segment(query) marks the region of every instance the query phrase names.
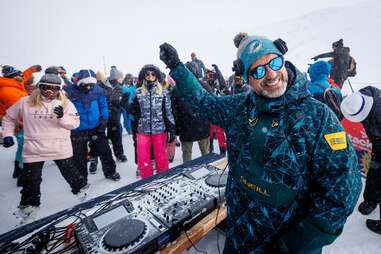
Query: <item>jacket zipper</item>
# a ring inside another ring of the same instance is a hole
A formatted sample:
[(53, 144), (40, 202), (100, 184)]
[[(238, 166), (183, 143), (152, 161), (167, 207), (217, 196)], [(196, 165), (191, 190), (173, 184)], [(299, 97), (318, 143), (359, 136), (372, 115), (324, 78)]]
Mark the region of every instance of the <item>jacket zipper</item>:
[(152, 135), (152, 97), (151, 90), (149, 91), (150, 97), (150, 135)]

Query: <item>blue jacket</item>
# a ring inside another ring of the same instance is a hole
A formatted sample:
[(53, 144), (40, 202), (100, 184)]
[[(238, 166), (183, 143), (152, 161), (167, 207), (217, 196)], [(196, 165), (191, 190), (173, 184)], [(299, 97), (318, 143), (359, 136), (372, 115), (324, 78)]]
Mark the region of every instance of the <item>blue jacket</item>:
[(104, 93), (103, 89), (96, 85), (88, 93), (79, 88), (75, 85), (71, 85), (65, 88), (68, 97), (75, 106), (80, 116), (80, 126), (72, 131), (82, 131), (89, 130), (93, 129), (97, 127), (101, 119), (105, 119), (107, 120), (109, 116), (107, 102)]
[(128, 102), (130, 105), (133, 101), (133, 99), (135, 95), (136, 90), (135, 86), (131, 85), (132, 86), (123, 86), (123, 92), (124, 94), (129, 93), (129, 97)]
[(316, 97), (322, 95), (320, 94), (324, 94), (324, 90), (328, 88), (332, 88), (337, 94), (338, 96), (342, 97), (340, 90), (331, 86), (328, 81), (328, 79), (330, 72), (331, 68), (331, 64), (325, 61), (317, 61), (309, 67), (308, 72), (309, 75), (311, 80), (311, 84), (308, 87), (309, 92), (316, 98)]
[(332, 243), (342, 231), (346, 219), (353, 211), (361, 190), (361, 178), (356, 155), (349, 138), (333, 113), (323, 104), (312, 98), (307, 89), (308, 80), (291, 64), (287, 63), (290, 80), (285, 94), (279, 98), (269, 99), (257, 95), (253, 92), (230, 96), (216, 97), (202, 89), (197, 79), (180, 63), (170, 74), (176, 82), (176, 90), (192, 108), (193, 112), (224, 129), (227, 135), (228, 145), (229, 174), (226, 189), (227, 220), (226, 239), (224, 253), (321, 253), (323, 246)]

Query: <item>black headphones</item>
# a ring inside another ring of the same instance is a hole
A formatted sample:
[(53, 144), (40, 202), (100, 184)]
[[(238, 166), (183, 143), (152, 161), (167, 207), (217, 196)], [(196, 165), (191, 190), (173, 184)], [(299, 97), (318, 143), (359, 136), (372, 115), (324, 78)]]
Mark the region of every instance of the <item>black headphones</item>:
[[(244, 65), (241, 59), (239, 58), (233, 62), (233, 64), (232, 71), (236, 73), (234, 74), (237, 76), (242, 76), (244, 73), (244, 69), (245, 71)], [(283, 55), (287, 53), (288, 49), (286, 42), (280, 38), (279, 38), (274, 41), (273, 42), (276, 47), (282, 54)]]

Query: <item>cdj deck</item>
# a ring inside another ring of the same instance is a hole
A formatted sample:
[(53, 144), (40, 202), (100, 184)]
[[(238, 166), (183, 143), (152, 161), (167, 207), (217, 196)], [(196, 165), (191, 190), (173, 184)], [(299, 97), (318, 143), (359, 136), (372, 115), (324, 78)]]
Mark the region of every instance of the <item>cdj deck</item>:
[[(165, 173), (141, 180), (71, 208), (49, 216), (6, 233), (0, 236), (0, 253), (41, 253), (37, 250), (47, 249), (52, 246), (51, 239), (58, 239), (56, 232), (63, 232), (61, 228), (73, 228), (76, 242), (71, 243), (78, 246), (80, 252), (86, 254), (98, 253), (103, 254), (152, 253), (161, 249), (178, 238), (184, 231), (189, 229), (206, 216), (225, 200), (225, 187), (227, 179), (227, 166), (226, 159), (216, 154), (211, 154), (171, 169)], [(27, 248), (32, 252), (24, 252)], [(68, 232), (64, 232), (66, 238)]]
[(188, 229), (216, 208), (218, 204), (224, 200), (224, 193), (227, 177), (227, 173), (210, 165), (193, 168), (187, 168), (181, 173), (165, 178), (150, 182), (133, 191), (136, 195), (123, 199), (109, 207), (88, 215), (75, 229), (76, 237), (79, 243), (82, 253), (103, 253), (107, 254), (118, 253), (151, 253), (158, 250), (177, 238), (183, 231)]

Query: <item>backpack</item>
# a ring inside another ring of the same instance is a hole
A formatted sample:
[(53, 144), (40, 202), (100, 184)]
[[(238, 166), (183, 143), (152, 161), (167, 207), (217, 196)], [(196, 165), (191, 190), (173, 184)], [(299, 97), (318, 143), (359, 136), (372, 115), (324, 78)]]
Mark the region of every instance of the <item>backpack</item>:
[(356, 76), (357, 72), (356, 67), (357, 69), (357, 63), (355, 59), (351, 56), (350, 57), (350, 62), (347, 72), (348, 70), (348, 75), (349, 77), (353, 77)]
[(323, 90), (324, 88), (324, 92), (322, 98), (320, 95), (317, 99), (322, 102), (326, 104), (335, 114), (340, 121), (342, 120), (343, 116), (340, 109), (340, 105), (342, 101), (342, 97), (337, 94), (335, 90), (331, 87), (330, 88), (326, 88), (322, 85), (318, 84)]

